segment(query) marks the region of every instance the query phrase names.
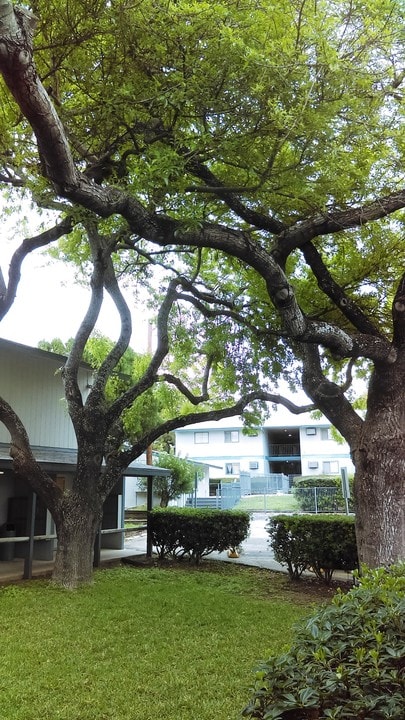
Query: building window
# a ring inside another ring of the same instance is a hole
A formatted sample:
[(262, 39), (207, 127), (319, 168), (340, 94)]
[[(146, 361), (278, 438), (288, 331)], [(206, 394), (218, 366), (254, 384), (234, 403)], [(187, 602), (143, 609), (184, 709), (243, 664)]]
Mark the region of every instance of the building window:
[(227, 443), (235, 443), (239, 442), (239, 431), (237, 430), (235, 431), (224, 431), (224, 442)]
[(225, 466), (225, 474), (228, 475), (239, 475), (240, 473), (240, 463), (226, 463)]
[(209, 443), (209, 432), (206, 431), (204, 432), (199, 431), (194, 433), (194, 443), (197, 444), (205, 444)]
[(316, 428), (314, 427), (307, 427), (306, 430), (306, 435), (316, 435)]
[(339, 462), (337, 461), (326, 461), (328, 462), (323, 462), (323, 473), (326, 474), (338, 474), (339, 472)]
[(328, 440), (332, 439), (331, 433), (331, 429), (329, 428), (321, 428), (321, 440)]

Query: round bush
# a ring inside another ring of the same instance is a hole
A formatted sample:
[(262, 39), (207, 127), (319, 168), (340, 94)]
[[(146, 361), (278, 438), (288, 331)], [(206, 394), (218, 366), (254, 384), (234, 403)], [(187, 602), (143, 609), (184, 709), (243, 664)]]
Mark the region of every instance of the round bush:
[(258, 669), (254, 694), (251, 701), (242, 713), (244, 717), (265, 720), (345, 720), (352, 718), (359, 720), (405, 720), (405, 563), (391, 568), (367, 571), (358, 585), (346, 594), (340, 591), (334, 597), (331, 604), (324, 606), (312, 615), (303, 626), (297, 628), (294, 642), (288, 652), (271, 658)]

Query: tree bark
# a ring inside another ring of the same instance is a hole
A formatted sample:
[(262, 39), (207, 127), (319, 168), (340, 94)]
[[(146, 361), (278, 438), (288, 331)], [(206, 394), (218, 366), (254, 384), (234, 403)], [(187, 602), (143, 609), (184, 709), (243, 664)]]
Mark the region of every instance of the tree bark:
[(367, 415), (363, 424), (358, 447), (354, 449), (353, 456), (356, 469), (355, 480), (356, 530), (360, 561), (372, 567), (385, 566), (404, 559), (405, 555), (405, 402), (403, 390), (405, 367), (405, 354), (403, 350), (396, 363), (392, 365), (382, 365), (375, 368), (369, 390)]
[(55, 518), (58, 541), (54, 568), (52, 579), (55, 583), (67, 589), (73, 589), (92, 580), (95, 537), (102, 519), (102, 505), (94, 497), (90, 500), (77, 492), (65, 493), (59, 514)]

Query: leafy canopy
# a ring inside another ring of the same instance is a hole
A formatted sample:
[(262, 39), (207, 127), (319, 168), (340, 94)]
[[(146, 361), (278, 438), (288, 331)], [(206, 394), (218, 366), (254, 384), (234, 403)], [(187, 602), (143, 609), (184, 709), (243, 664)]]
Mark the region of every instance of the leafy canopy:
[[(157, 307), (172, 275), (187, 277), (195, 290), (185, 286), (170, 315), (171, 351), (166, 368), (196, 389), (207, 357), (211, 359), (212, 389), (219, 393), (219, 406), (240, 388), (248, 391), (268, 378), (286, 377), (295, 386), (294, 347), (289, 344), (278, 313), (270, 299), (265, 276), (221, 250), (178, 247), (182, 234), (202, 232), (209, 221), (248, 232), (253, 243), (270, 252), (284, 230), (369, 201), (397, 190), (403, 174), (403, 145), (402, 141), (403, 21), (400, 3), (395, 0), (368, 0), (364, 2), (285, 2), (158, 0), (136, 3), (95, 0), (44, 3), (40, 0), (31, 5), (40, 22), (35, 35), (35, 62), (65, 128), (77, 167), (97, 184), (109, 184), (142, 201), (147, 210), (176, 221), (175, 242), (160, 248), (129, 230), (125, 221), (117, 215), (99, 222), (102, 233), (116, 237), (115, 268), (148, 287)], [(326, 236), (316, 248), (320, 261), (333, 272), (333, 279), (380, 332), (391, 333), (392, 278), (402, 272), (401, 212), (394, 217)], [(351, 322), (321, 285), (306, 257), (292, 247), (282, 261), (304, 315), (352, 331)], [(30, 188), (37, 203), (55, 206), (55, 193), (41, 172), (29, 125), (20, 117), (13, 133), (7, 135), (8, 167)], [(59, 253), (85, 267), (89, 257), (85, 233), (80, 230), (88, 212), (59, 197), (58, 208), (74, 219), (75, 231), (61, 245)], [(320, 361), (339, 380), (343, 364), (325, 352)], [(4, 115), (13, 106), (4, 90)], [(184, 400), (183, 411), (192, 407)]]

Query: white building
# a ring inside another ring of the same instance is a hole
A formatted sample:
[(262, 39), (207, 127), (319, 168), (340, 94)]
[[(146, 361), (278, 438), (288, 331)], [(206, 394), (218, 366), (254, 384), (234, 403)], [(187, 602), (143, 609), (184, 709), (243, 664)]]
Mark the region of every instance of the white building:
[(176, 453), (191, 460), (209, 464), (211, 484), (221, 478), (238, 478), (241, 472), (248, 473), (252, 476), (274, 473), (283, 473), (288, 476), (305, 475), (339, 475), (342, 468), (347, 468), (349, 474), (354, 472), (348, 445), (333, 438), (330, 423), (323, 417), (315, 420), (309, 413), (294, 415), (282, 408), (274, 412), (261, 428), (250, 434), (244, 433), (242, 421), (236, 417), (213, 422), (205, 422), (188, 426), (176, 431)]
[[(64, 356), (19, 344), (0, 338), (0, 394), (11, 406), (21, 419), (27, 431), (35, 458), (62, 490), (69, 490), (72, 486), (73, 478), (76, 471), (77, 445), (74, 429), (66, 408), (60, 370), (66, 360)], [(35, 518), (30, 510), (34, 493), (29, 485), (22, 478), (15, 474), (10, 456), (10, 435), (5, 426), (0, 422), (0, 540), (0, 581), (2, 573), (1, 562), (27, 557), (31, 538), (33, 542), (33, 560), (53, 560), (56, 539), (54, 523), (48, 510), (38, 497), (35, 502)], [(105, 502), (101, 530), (101, 548), (122, 549), (124, 540), (125, 481), (121, 478)], [(125, 475), (137, 477), (167, 476), (165, 469), (135, 463), (126, 469)], [(92, 369), (83, 362), (78, 375), (79, 387), (84, 397), (92, 380)]]

